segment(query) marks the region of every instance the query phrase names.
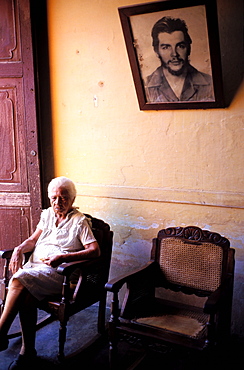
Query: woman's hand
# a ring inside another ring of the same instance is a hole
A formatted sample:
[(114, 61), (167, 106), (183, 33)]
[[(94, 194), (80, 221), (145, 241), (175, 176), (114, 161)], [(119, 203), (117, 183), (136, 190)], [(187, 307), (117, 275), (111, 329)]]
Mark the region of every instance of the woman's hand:
[(13, 274), (18, 271), (19, 268), (22, 268), (23, 258), (22, 248), (18, 246), (19, 247), (14, 248), (14, 249), (10, 262), (9, 268), (12, 273)]
[(53, 267), (54, 268), (58, 266), (64, 262), (63, 255), (53, 255), (51, 256), (50, 256), (44, 259), (43, 262), (44, 263), (49, 266)]
[(54, 267), (54, 268), (61, 264), (65, 262), (68, 262), (79, 261), (92, 258), (96, 258), (100, 256), (100, 250), (99, 246), (97, 242), (93, 242), (84, 246), (85, 249), (80, 251), (67, 253), (59, 255), (53, 255), (41, 261), (49, 266)]
[(35, 232), (27, 239), (22, 243), (19, 246), (15, 247), (11, 258), (9, 268), (13, 274), (18, 271), (19, 268), (22, 268), (23, 261), (23, 257), (24, 253), (31, 252), (35, 249), (35, 245), (38, 239), (42, 232), (42, 230), (38, 228), (36, 228)]

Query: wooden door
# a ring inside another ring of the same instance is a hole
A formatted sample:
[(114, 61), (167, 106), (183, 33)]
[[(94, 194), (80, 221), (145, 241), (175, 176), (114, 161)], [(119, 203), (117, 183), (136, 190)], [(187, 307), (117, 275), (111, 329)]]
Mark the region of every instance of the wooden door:
[[(0, 0), (0, 249), (10, 249), (19, 244), (33, 232), (39, 219), (41, 208), (40, 182), (36, 115), (34, 79), (30, 17), (29, 0)], [(2, 273), (3, 264), (1, 260), (0, 267), (0, 278)]]

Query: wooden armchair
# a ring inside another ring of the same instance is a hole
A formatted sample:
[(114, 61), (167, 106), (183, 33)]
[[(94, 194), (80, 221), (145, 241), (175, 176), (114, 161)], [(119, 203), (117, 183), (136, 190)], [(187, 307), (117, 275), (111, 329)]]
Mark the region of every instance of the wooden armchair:
[[(116, 368), (117, 348), (119, 337), (128, 335), (133, 338), (139, 338), (145, 344), (161, 343), (171, 346), (181, 346), (199, 350), (211, 348), (226, 341), (230, 333), (231, 313), (233, 286), (234, 264), (234, 249), (230, 248), (229, 240), (216, 233), (201, 229), (194, 226), (174, 227), (161, 230), (153, 241), (153, 245), (151, 253), (151, 261), (145, 266), (117, 279), (113, 279), (106, 284), (106, 289), (113, 293), (109, 326), (110, 356), (110, 368)], [(178, 295), (183, 295), (186, 299), (201, 297), (202, 307), (195, 304), (182, 303), (174, 297)], [(121, 309), (119, 307), (119, 290), (126, 283), (126, 291)], [(163, 296), (171, 294), (171, 298)], [(158, 290), (162, 291), (156, 294)]]
[[(110, 266), (112, 247), (113, 234), (108, 224), (101, 220), (88, 215), (86, 215), (91, 222), (93, 233), (101, 249), (101, 257), (94, 259), (61, 264), (58, 268), (58, 272), (64, 276), (62, 293), (61, 297), (54, 297), (50, 300), (42, 301), (39, 308), (51, 314), (51, 319), (57, 319), (60, 321), (59, 340), (59, 351), (58, 356), (59, 360), (64, 360), (64, 347), (66, 339), (66, 327), (70, 316), (92, 305), (99, 301), (98, 318), (98, 333), (103, 333), (105, 330), (105, 319), (106, 301), (107, 291), (103, 288), (108, 279)], [(5, 259), (4, 274), (4, 281), (6, 288), (5, 296), (7, 293), (7, 288), (10, 277), (8, 267), (13, 250), (0, 251), (0, 257)], [(70, 282), (71, 275), (75, 272), (76, 278)], [(5, 297), (3, 296), (2, 306), (4, 306)]]

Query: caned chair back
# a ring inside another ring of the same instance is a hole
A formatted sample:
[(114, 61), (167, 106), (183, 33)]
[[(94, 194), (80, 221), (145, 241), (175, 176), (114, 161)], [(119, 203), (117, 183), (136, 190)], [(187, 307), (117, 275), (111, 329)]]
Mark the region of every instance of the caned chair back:
[(185, 228), (173, 228), (165, 229), (160, 231), (157, 240), (157, 252), (154, 256), (157, 260), (164, 277), (168, 283), (185, 288), (196, 289), (207, 294), (216, 290), (221, 283), (223, 276), (226, 272), (227, 255), (226, 250), (229, 245), (229, 241), (225, 238), (216, 233), (212, 233), (194, 226)]

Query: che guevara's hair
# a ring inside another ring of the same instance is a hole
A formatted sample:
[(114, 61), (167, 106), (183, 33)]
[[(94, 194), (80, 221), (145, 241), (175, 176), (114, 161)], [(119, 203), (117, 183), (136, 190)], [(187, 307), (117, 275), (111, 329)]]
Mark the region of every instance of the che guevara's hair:
[(157, 21), (154, 25), (152, 29), (151, 35), (153, 40), (152, 44), (155, 52), (158, 53), (159, 42), (158, 35), (160, 33), (171, 33), (177, 31), (182, 31), (184, 35), (185, 42), (187, 47), (188, 55), (190, 55), (191, 49), (192, 40), (190, 36), (189, 37), (188, 29), (186, 25), (185, 21), (179, 18), (174, 18), (167, 16), (165, 16)]

